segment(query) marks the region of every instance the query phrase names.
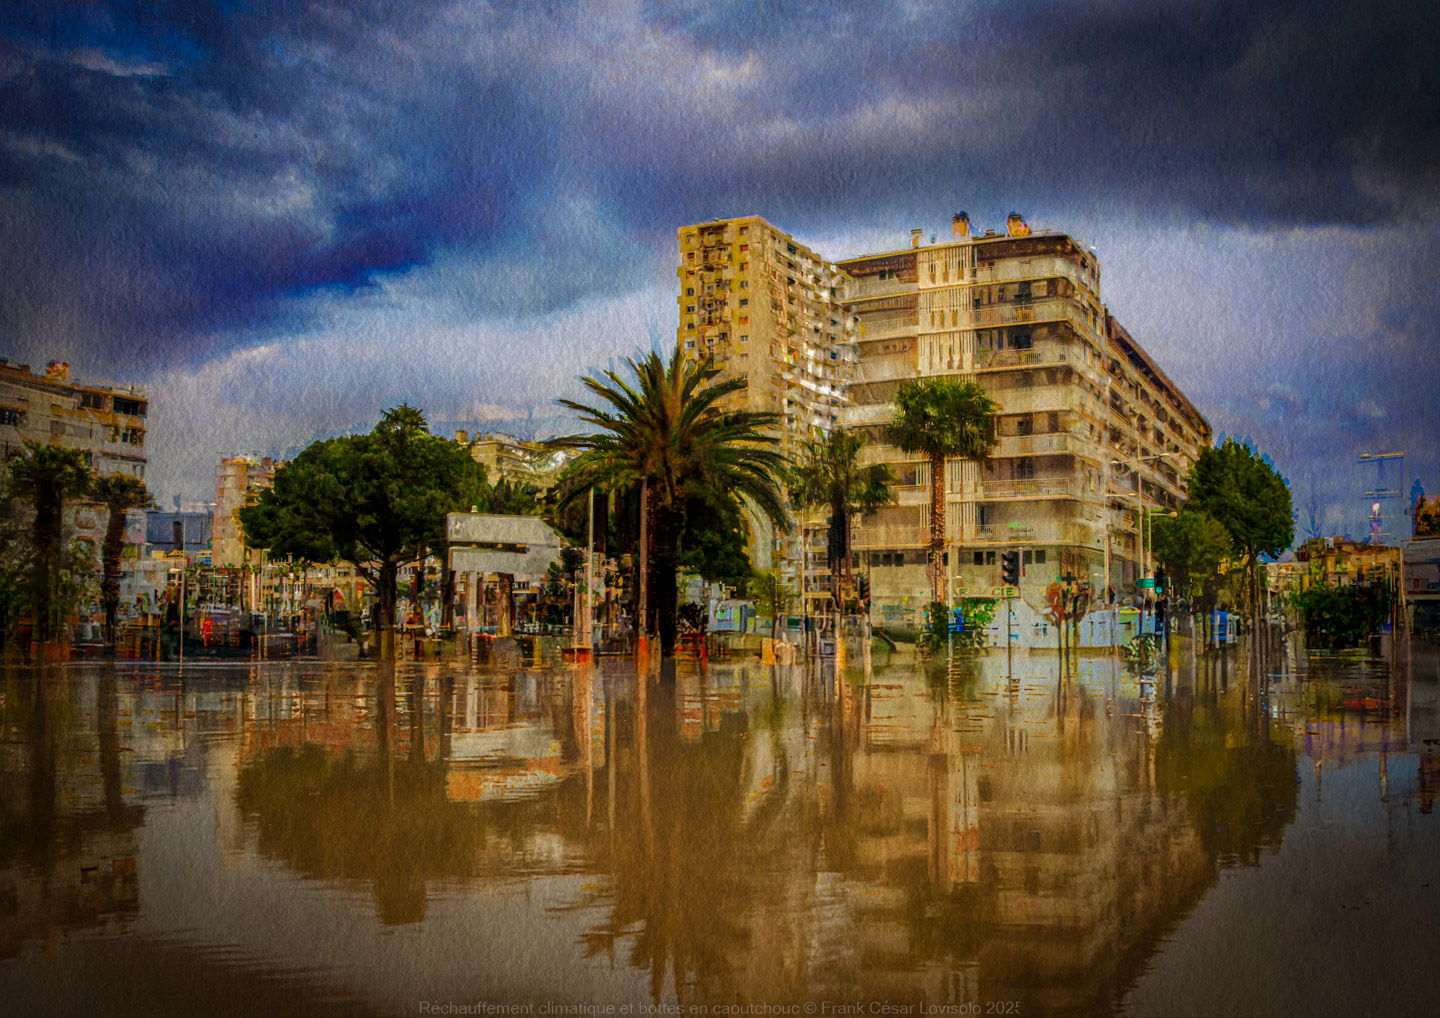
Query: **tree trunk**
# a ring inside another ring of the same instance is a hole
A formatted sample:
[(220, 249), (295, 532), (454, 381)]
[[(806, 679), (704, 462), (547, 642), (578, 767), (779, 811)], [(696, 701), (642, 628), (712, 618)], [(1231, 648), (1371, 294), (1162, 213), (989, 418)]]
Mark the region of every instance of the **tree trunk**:
[(943, 455), (933, 453), (930, 458), (931, 476), (931, 496), (929, 561), (932, 584), (932, 603), (943, 600), (941, 595), (944, 573), (943, 555), (945, 520), (945, 479), (944, 475), (945, 459)]
[(394, 648), (394, 634), (398, 595), (398, 563), (393, 559), (387, 559), (381, 563), (377, 577), (377, 592), (380, 610), (376, 628), (377, 646), (381, 660), (393, 658)]
[(445, 557), (442, 576), (443, 577), (441, 595), (442, 600), (441, 621), (441, 627), (446, 630), (453, 630), (454, 624), (455, 573), (450, 567), (449, 562), (448, 547), (444, 553)]
[(116, 623), (119, 601), (120, 562), (123, 545), (125, 509), (111, 507), (102, 552), (103, 575), (101, 588), (104, 611), (104, 640), (107, 646), (113, 649), (116, 639)]
[(847, 559), (846, 544), (845, 509), (843, 502), (837, 499), (832, 502), (827, 535), (827, 564), (831, 573), (831, 592), (838, 613), (841, 606), (842, 592), (842, 570)]
[(36, 557), (32, 577), (32, 604), (34, 615), (34, 642), (41, 645), (53, 642), (56, 627), (52, 618), (55, 581), (54, 574), (58, 560), (61, 530), (61, 504), (51, 498), (37, 498), (33, 530)]

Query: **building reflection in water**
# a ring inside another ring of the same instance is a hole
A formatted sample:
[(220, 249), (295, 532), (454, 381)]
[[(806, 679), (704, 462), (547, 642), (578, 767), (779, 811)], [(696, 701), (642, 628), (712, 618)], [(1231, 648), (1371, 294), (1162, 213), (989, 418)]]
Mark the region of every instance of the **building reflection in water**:
[[(1243, 658), (1197, 656), (1180, 646), (1154, 675), (1101, 655), (1060, 663), (1054, 653), (962, 659), (942, 668), (852, 654), (855, 667), (680, 664), (639, 681), (623, 662), (549, 670), (299, 664), (161, 674), (103, 667), (5, 674), (0, 790), (0, 957), (18, 957), (27, 943), (59, 944), (65, 935), (121, 936), (139, 916), (147, 864), (138, 847), (152, 805), (178, 796), (208, 803), (222, 866), (267, 859), (336, 896), (367, 890), (376, 927), (435, 931), (434, 903), (480, 903), (494, 889), (574, 877), (523, 908), (541, 922), (575, 922), (578, 940), (550, 952), (535, 998), (564, 991), (573, 975), (607, 973), (621, 999), (639, 985), (650, 1000), (771, 1002), (822, 997), (953, 1002), (1016, 1000), (1025, 1014), (1108, 1010), (1228, 865), (1251, 865), (1278, 849), (1297, 813), (1297, 767), (1342, 769), (1355, 759), (1382, 760), (1379, 796), (1401, 808), (1434, 806), (1435, 690), (1414, 697), (1406, 667), (1303, 658), (1293, 646), (1272, 682), (1245, 676)], [(482, 993), (497, 982), (503, 952), (467, 957), (468, 969), (445, 976)], [(318, 936), (305, 963), (323, 971), (345, 968)], [(261, 940), (230, 919), (217, 939)]]

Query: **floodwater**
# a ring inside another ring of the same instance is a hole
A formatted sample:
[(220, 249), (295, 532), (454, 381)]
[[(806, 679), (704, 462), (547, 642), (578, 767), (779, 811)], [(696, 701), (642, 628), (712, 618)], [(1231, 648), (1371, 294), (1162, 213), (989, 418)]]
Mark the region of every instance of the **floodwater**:
[(175, 667), (127, 663), (0, 671), (0, 1000), (5, 1014), (1088, 1014), (1376, 1014), (1432, 1011), (1440, 903), (1440, 658), (1432, 648), (1403, 649), (1394, 663), (1363, 656), (1308, 656), (1291, 644), (1257, 681), (1239, 650), (1198, 655), (1182, 641), (1153, 675), (1101, 654), (1062, 664), (1054, 651), (959, 660), (949, 667), (853, 651), (839, 683), (832, 667), (679, 662), (673, 677), (603, 660), (598, 670), (299, 662)]

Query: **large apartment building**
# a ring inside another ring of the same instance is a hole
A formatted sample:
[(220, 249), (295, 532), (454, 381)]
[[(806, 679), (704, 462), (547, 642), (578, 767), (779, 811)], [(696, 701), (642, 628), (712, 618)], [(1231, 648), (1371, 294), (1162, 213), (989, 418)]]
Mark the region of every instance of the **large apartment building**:
[(874, 606), (915, 607), (927, 600), (926, 556), (930, 476), (928, 463), (883, 443), (898, 385), (909, 379), (952, 374), (979, 381), (1000, 407), (997, 447), (984, 463), (951, 461), (944, 476), (948, 588), (955, 594), (990, 591), (1000, 584), (1000, 553), (1011, 548), (1022, 552), (1022, 592), (1035, 604), (1041, 589), (1063, 574), (1129, 594), (1143, 567), (1139, 531), (1148, 513), (1170, 511), (1184, 500), (1183, 477), (1212, 434), (1207, 421), (1101, 302), (1100, 267), (1094, 254), (1064, 233), (1034, 231), (1012, 214), (1005, 230), (972, 235), (967, 217), (960, 213), (947, 240), (922, 246), (917, 232), (911, 247), (841, 261), (849, 280), (841, 295), (861, 324), (859, 365), (843, 420), (869, 437), (868, 457), (889, 464), (898, 478), (896, 503), (857, 525), (852, 546), (870, 573)]
[(100, 476), (122, 474), (145, 479), (147, 462), (145, 446), (149, 397), (143, 388), (71, 381), (67, 362), (51, 362), (43, 375), (33, 374), (29, 366), (0, 358), (0, 457), (7, 459), (21, 451), (26, 441), (82, 450), (88, 466)]
[[(1139, 531), (1152, 513), (1173, 511), (1184, 500), (1183, 477), (1212, 434), (1207, 421), (1101, 302), (1099, 263), (1093, 252), (1065, 233), (1033, 230), (1016, 214), (1002, 231), (973, 232), (964, 213), (954, 216), (950, 237), (923, 245), (920, 231), (912, 231), (912, 246), (832, 263), (756, 215), (680, 227), (677, 343), (696, 356), (711, 356), (723, 373), (748, 379), (744, 406), (782, 415), (788, 449), (795, 453), (805, 438), (838, 425), (865, 433), (869, 461), (888, 463), (897, 479), (895, 504), (856, 524), (852, 540), (857, 565), (869, 574), (875, 607), (916, 608), (927, 600), (929, 464), (884, 443), (898, 385), (911, 379), (951, 374), (978, 380), (1001, 408), (998, 445), (985, 463), (949, 462), (945, 476), (947, 588), (955, 594), (993, 591), (1000, 583), (1000, 552), (1021, 551), (1023, 593), (1035, 604), (1047, 584), (1065, 574), (1122, 595), (1132, 593), (1146, 566)], [(783, 574), (798, 577), (797, 545), (776, 546)], [(813, 577), (823, 568), (823, 533), (816, 527), (810, 538)], [(752, 542), (752, 561), (767, 566), (770, 534)]]
[[(835, 265), (756, 215), (686, 226), (679, 228), (679, 279), (677, 344), (692, 357), (711, 357), (724, 377), (744, 377), (748, 388), (730, 398), (726, 407), (774, 413), (781, 418), (783, 446), (794, 454), (808, 438), (839, 426), (855, 364), (856, 320), (846, 310), (840, 294), (847, 280)], [(798, 576), (800, 549), (798, 539), (779, 543), (764, 520), (752, 519), (751, 558), (760, 569), (774, 566), (793, 579)]]

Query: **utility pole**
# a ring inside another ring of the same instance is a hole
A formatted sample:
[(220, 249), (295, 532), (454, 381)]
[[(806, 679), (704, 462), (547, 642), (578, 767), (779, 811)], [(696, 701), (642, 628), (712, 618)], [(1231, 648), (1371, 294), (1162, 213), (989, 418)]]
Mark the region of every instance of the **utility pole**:
[(646, 652), (648, 629), (648, 478), (643, 478), (641, 482), (639, 580), (638, 584), (639, 600), (636, 622), (637, 649), (642, 655)]
[(588, 655), (593, 655), (593, 572), (595, 497), (594, 487), (592, 486), (589, 493), (589, 516), (587, 530), (586, 583), (584, 629), (585, 643)]

